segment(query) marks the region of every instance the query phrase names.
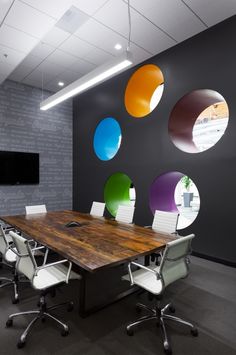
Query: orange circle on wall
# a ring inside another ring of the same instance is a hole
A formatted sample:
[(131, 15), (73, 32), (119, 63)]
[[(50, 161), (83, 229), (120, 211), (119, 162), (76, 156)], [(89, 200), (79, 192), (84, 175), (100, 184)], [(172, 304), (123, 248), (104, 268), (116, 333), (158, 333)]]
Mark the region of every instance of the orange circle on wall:
[(148, 64), (143, 66), (136, 70), (129, 80), (126, 88), (125, 95), (125, 107), (129, 114), (137, 118), (141, 118), (149, 114), (158, 104), (161, 98), (163, 92), (164, 86), (164, 77), (159, 67), (152, 64)]

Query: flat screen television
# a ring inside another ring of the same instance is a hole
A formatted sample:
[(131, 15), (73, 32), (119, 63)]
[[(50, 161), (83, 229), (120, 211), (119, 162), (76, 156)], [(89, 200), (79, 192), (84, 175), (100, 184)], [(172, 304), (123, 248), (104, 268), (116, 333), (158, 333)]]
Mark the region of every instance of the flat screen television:
[(12, 152), (14, 151), (0, 151), (0, 185), (9, 185), (32, 184), (39, 184), (39, 153)]

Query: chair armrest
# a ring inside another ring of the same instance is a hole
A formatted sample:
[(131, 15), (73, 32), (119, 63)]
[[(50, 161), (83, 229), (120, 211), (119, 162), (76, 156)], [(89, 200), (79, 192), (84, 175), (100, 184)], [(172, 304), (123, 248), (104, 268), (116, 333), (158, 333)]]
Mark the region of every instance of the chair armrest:
[(45, 246), (39, 246), (41, 247), (37, 247), (30, 249), (33, 251), (31, 252), (37, 251), (42, 249), (46, 249), (45, 251), (42, 265), (45, 265), (46, 263), (49, 251), (49, 249)]
[(46, 248), (45, 246), (39, 246), (41, 247), (37, 247), (30, 249), (33, 251), (40, 250)]
[(69, 281), (70, 274), (72, 266), (72, 264), (69, 260), (65, 259), (51, 263), (43, 265), (39, 267), (37, 267), (35, 275), (37, 275), (37, 272), (43, 269), (53, 266), (61, 264), (68, 262), (69, 264), (68, 270), (67, 273), (65, 282), (68, 283)]
[(160, 278), (160, 274), (156, 271), (141, 264), (134, 262), (130, 262), (128, 265), (128, 271), (130, 279), (130, 280), (132, 286), (134, 284), (132, 272), (131, 267), (131, 265), (134, 265), (151, 273), (155, 274), (155, 275), (158, 281)]

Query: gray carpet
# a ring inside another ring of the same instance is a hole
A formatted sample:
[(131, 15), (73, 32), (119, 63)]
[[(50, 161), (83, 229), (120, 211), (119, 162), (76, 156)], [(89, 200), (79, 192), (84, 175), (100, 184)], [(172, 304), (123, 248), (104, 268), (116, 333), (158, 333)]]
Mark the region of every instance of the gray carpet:
[[(29, 318), (23, 317), (16, 319), (12, 328), (5, 328), (5, 324), (8, 314), (36, 308), (38, 298), (36, 292), (27, 285), (21, 286), (21, 302), (17, 305), (12, 305), (10, 298), (12, 294), (11, 288), (0, 289), (0, 355), (24, 354), (43, 355), (142, 355), (164, 354), (160, 335), (160, 330), (153, 322), (140, 326), (133, 337), (126, 336), (125, 325), (137, 317), (134, 305), (138, 301), (149, 303), (145, 294), (140, 295), (134, 294), (84, 319), (80, 318), (77, 313), (77, 286), (75, 281), (71, 285), (63, 287), (54, 298), (48, 297), (49, 304), (57, 303), (69, 299), (75, 300), (75, 309), (71, 314), (62, 309), (54, 314), (69, 323), (70, 333), (68, 337), (61, 337), (59, 329), (49, 320), (44, 323), (38, 322), (29, 337), (25, 348), (18, 350), (16, 344), (19, 336), (27, 324)], [(166, 291), (165, 300), (173, 299), (176, 309), (176, 314), (196, 324), (199, 329), (199, 337), (195, 338), (191, 336), (189, 330), (180, 325), (170, 324), (167, 328), (174, 355), (235, 355), (236, 351), (236, 274), (235, 269), (194, 257), (192, 257), (191, 269), (189, 277), (171, 285)], [(0, 269), (1, 274), (6, 271)]]

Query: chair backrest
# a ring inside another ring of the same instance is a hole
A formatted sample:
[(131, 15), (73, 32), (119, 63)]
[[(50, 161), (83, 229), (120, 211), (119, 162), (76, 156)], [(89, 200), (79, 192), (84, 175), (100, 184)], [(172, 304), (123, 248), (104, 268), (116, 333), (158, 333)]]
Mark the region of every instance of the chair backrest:
[(10, 234), (13, 240), (16, 249), (18, 254), (17, 258), (16, 267), (17, 271), (25, 275), (28, 279), (32, 280), (33, 276), (34, 276), (37, 265), (33, 255), (31, 249), (29, 242), (26, 239), (12, 231), (11, 230), (9, 234)]
[(4, 255), (6, 252), (9, 246), (8, 242), (6, 238), (5, 233), (3, 229), (2, 225), (0, 225), (0, 252), (4, 257)]
[(177, 212), (171, 212), (156, 210), (155, 213), (152, 225), (152, 229), (161, 232), (171, 234), (171, 233), (175, 233), (176, 231), (179, 215), (179, 213)]
[(160, 266), (160, 271), (161, 276), (164, 286), (166, 286), (175, 281), (179, 279), (187, 276), (188, 272), (188, 268), (187, 257), (191, 252), (191, 244), (192, 240), (196, 235), (192, 234), (185, 237), (182, 237), (168, 243), (167, 244), (165, 249), (163, 255)]
[(102, 217), (104, 213), (105, 207), (105, 203), (99, 202), (94, 201), (92, 204), (91, 211), (90, 209), (90, 214), (94, 216)]
[(35, 205), (33, 206), (25, 206), (26, 215), (41, 213), (45, 213), (47, 212), (46, 205)]
[(135, 207), (130, 205), (119, 205), (118, 208), (117, 213), (115, 219), (117, 221), (127, 223), (131, 223), (133, 222), (133, 218)]

